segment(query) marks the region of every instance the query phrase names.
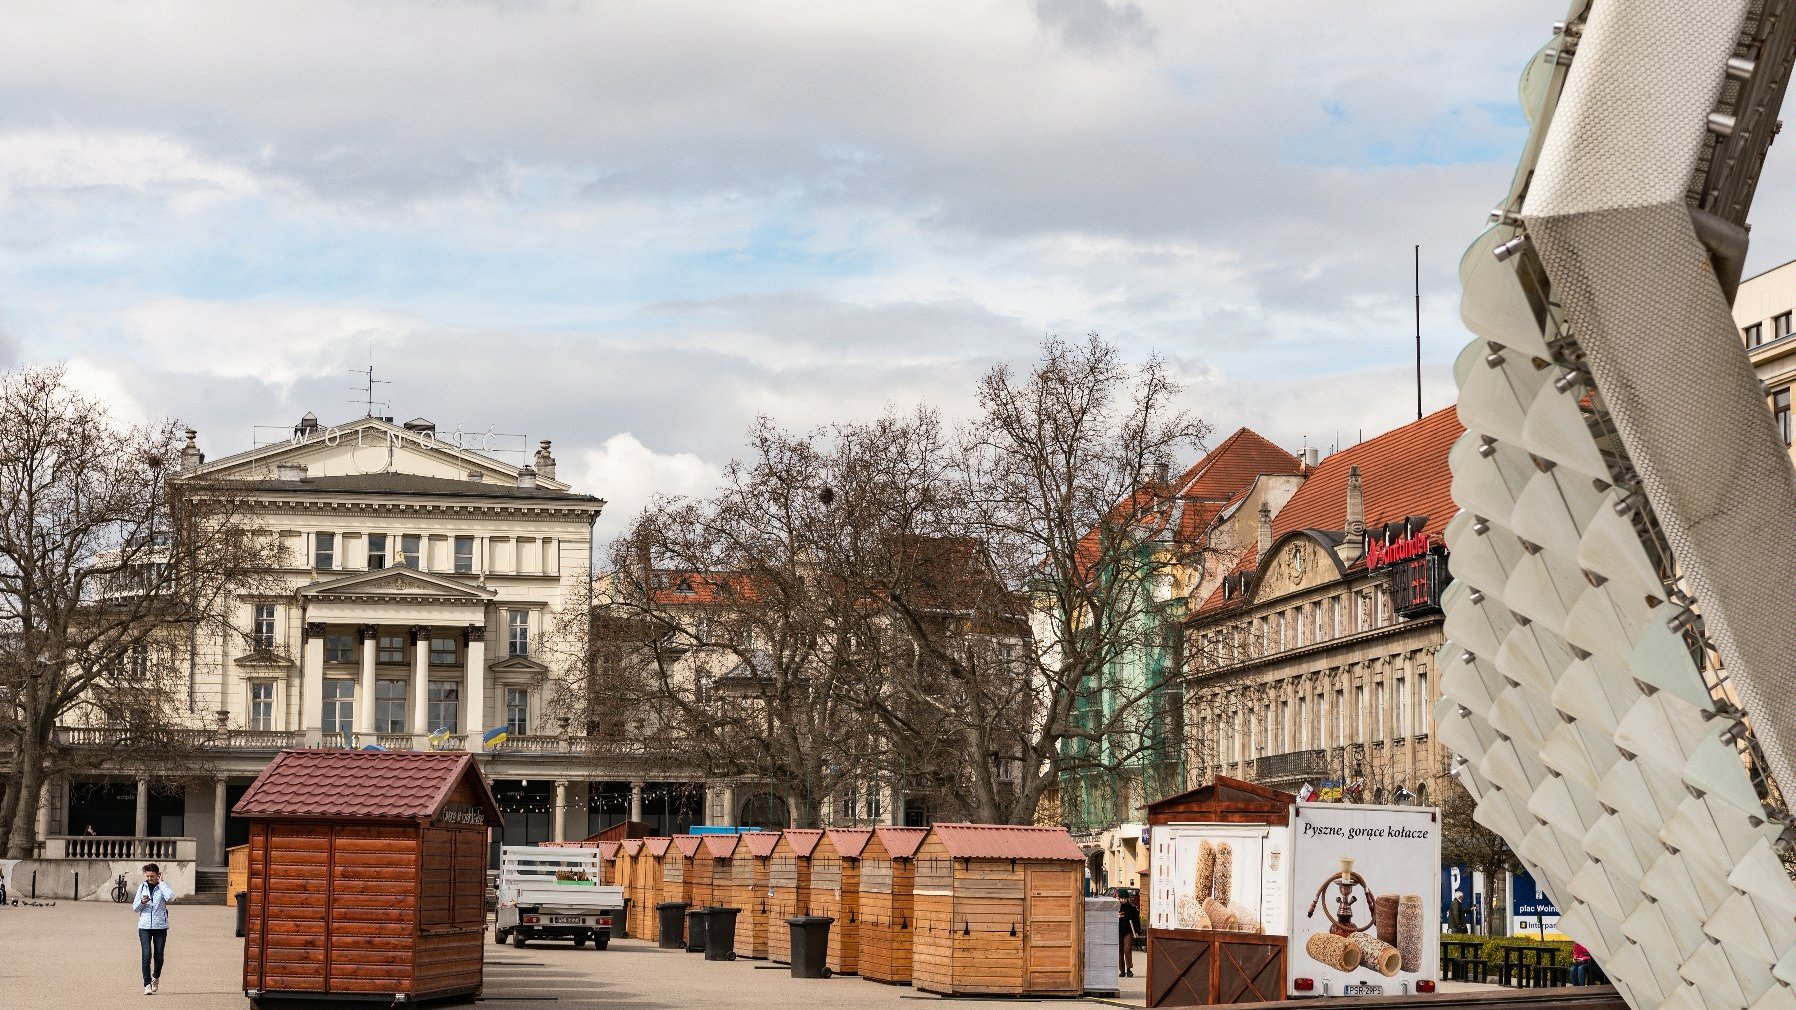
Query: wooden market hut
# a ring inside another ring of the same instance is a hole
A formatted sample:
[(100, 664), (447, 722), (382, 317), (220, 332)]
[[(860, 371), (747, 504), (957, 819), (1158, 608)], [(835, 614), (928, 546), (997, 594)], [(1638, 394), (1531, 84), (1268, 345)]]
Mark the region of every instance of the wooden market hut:
[(484, 896), (489, 829), (503, 825), (500, 810), (472, 755), (466, 753), (317, 750), (282, 750), (232, 809), (250, 822), (243, 985), (250, 998), (420, 1000), (480, 993), (483, 985)]
[(618, 874), (616, 862), (620, 849), (620, 843), (613, 841), (602, 841), (596, 844), (600, 851), (601, 867), (601, 883), (610, 886), (618, 886)]
[(697, 908), (712, 906), (711, 860), (710, 849), (705, 845), (706, 835), (682, 835), (674, 837), (675, 847), (679, 850), (681, 862), (681, 872), (691, 906)]
[(769, 874), (770, 896), (767, 915), (768, 958), (777, 963), (791, 963), (790, 934), (786, 920), (791, 917), (811, 914), (811, 889), (812, 855), (824, 835), (818, 829), (788, 829), (781, 832), (769, 859)]
[(780, 839), (779, 832), (746, 832), (738, 836), (740, 843), (731, 861), (735, 890), (741, 909), (736, 925), (735, 951), (738, 957), (760, 959), (769, 957), (770, 887), (770, 863), (773, 852)]
[(646, 939), (659, 939), (659, 923), (656, 905), (664, 901), (679, 900), (677, 882), (674, 886), (673, 896), (669, 896), (668, 886), (663, 879), (664, 856), (672, 845), (672, 839), (665, 836), (650, 836), (643, 839), (643, 846), (637, 857), (636, 871), (642, 902), (644, 932), (639, 935)]
[(909, 984), (912, 977), (914, 855), (927, 833), (925, 828), (877, 827), (862, 853), (860, 864), (860, 945), (859, 974), (864, 978), (885, 983)]
[(618, 848), (613, 864), (613, 875), (615, 884), (623, 889), (626, 902), (626, 911), (624, 927), (625, 935), (632, 937), (641, 937), (641, 912), (642, 902), (636, 877), (636, 862), (642, 847), (642, 840), (638, 838), (626, 838), (617, 842)]
[(740, 845), (740, 835), (733, 833), (705, 835), (703, 848), (708, 858), (707, 884), (710, 895), (710, 904), (714, 906), (741, 909), (744, 903), (737, 893), (733, 871), (733, 858)]
[(834, 974), (854, 974), (858, 972), (860, 945), (859, 898), (862, 854), (873, 832), (868, 829), (828, 829), (812, 853), (811, 914), (834, 918), (828, 935), (826, 966)]
[(1064, 828), (1000, 825), (935, 824), (917, 850), (913, 901), (916, 923), (913, 953), (913, 985), (921, 990), (950, 995), (1079, 996), (1083, 987), (1084, 854)]
[[(1255, 933), (1154, 927), (1149, 903), (1143, 900), (1142, 917), (1148, 943), (1147, 1007), (1208, 1005), (1282, 1000), (1284, 996), (1288, 937)], [(1146, 805), (1151, 833), (1180, 825), (1286, 826), (1297, 796), (1226, 776), (1215, 776), (1208, 785)], [(1150, 864), (1140, 886), (1144, 899), (1151, 893), (1154, 874), (1162, 869)]]

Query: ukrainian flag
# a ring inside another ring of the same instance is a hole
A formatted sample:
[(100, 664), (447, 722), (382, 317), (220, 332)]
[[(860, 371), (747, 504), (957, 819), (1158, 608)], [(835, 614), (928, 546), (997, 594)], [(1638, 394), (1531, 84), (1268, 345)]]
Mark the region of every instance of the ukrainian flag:
[(447, 727), (442, 727), (431, 733), (427, 739), (433, 749), (441, 749), (448, 741), (451, 734)]
[(502, 724), (485, 732), (482, 737), (483, 749), (490, 749), (504, 743), (508, 738), (508, 724)]

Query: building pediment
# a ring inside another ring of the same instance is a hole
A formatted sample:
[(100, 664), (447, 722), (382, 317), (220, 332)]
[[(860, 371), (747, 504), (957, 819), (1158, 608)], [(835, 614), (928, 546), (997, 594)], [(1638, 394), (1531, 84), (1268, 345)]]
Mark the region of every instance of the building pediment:
[(300, 597), (318, 600), (326, 600), (342, 598), (395, 597), (420, 598), (474, 602), (483, 602), (497, 595), (495, 590), (442, 575), (400, 567), (358, 573), (309, 585), (299, 590)]
[(274, 669), (284, 669), (296, 666), (295, 660), (279, 651), (271, 649), (261, 649), (236, 658), (234, 662), (239, 667), (260, 667)]
[[(515, 485), (522, 467), (490, 455), (495, 448), (492, 435), (410, 430), (377, 417), (361, 417), (340, 425), (294, 430), (289, 437), (201, 465), (194, 473), (213, 479), (238, 480), (263, 480), (274, 476), (281, 464), (305, 465), (313, 477), (389, 471), (450, 479), (466, 479), (470, 473), (480, 473), (481, 479), (503, 485)], [(538, 474), (539, 487), (565, 491), (569, 485)]]
[(512, 656), (490, 664), (488, 669), (495, 673), (546, 673), (548, 669), (547, 665), (527, 657)]
[(1259, 564), (1259, 575), (1254, 601), (1273, 599), (1338, 580), (1346, 574), (1346, 566), (1337, 553), (1342, 535), (1331, 531), (1299, 530), (1287, 534), (1275, 542)]

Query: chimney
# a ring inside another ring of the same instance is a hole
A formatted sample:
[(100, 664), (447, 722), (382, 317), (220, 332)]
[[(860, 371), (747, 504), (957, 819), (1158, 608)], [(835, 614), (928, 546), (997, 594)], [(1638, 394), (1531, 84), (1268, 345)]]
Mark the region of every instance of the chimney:
[(302, 481), (307, 477), (308, 467), (302, 464), (288, 463), (281, 463), (276, 466), (277, 479), (284, 482), (297, 482)]
[(520, 488), (535, 488), (537, 485), (537, 474), (533, 467), (526, 465), (520, 471), (517, 480), (516, 486)]
[(1365, 518), (1361, 477), (1359, 469), (1356, 465), (1351, 467), (1347, 478), (1345, 534), (1346, 538), (1338, 552), (1343, 563), (1350, 566), (1359, 560), (1365, 554)]
[(535, 470), (544, 477), (551, 480), (556, 479), (556, 461), (550, 450), (552, 441), (545, 439), (539, 442), (539, 447), (534, 456)]
[(192, 472), (205, 462), (205, 454), (197, 448), (196, 441), (197, 433), (196, 429), (188, 428), (185, 432), (186, 441), (180, 452), (180, 468), (182, 472)]
[(434, 437), (436, 430), (436, 426), (433, 421), (420, 417), (407, 421), (403, 426), (406, 430), (420, 435), (428, 434)]
[(294, 427), (294, 434), (302, 440), (318, 433), (320, 425), (316, 414), (308, 411)]
[(1300, 451), (1300, 458), (1305, 469), (1314, 469), (1319, 465), (1320, 459), (1320, 451), (1318, 447), (1313, 447), (1305, 446)]
[(1260, 566), (1264, 564), (1272, 545), (1272, 515), (1269, 503), (1262, 501), (1259, 511), (1258, 524), (1258, 538), (1257, 542)]

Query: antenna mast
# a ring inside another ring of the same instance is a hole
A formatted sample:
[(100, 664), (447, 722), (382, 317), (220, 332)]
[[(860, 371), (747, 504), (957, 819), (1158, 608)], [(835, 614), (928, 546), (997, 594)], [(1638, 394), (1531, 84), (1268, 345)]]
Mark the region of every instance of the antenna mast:
[(392, 380), (379, 380), (374, 377), (375, 371), (372, 356), (367, 369), (352, 369), (349, 373), (364, 377), (360, 387), (351, 390), (362, 394), (360, 398), (348, 401), (354, 403), (361, 402), (365, 407), (365, 417), (377, 417), (374, 408), (378, 405), (387, 410), (391, 409), (390, 402), (375, 400), (376, 384), (390, 384)]
[(1416, 411), (1417, 421), (1423, 417), (1421, 350), (1421, 309), (1419, 284), (1420, 268), (1419, 244), (1414, 246), (1415, 254), (1414, 290), (1415, 294), (1415, 366), (1417, 404)]

